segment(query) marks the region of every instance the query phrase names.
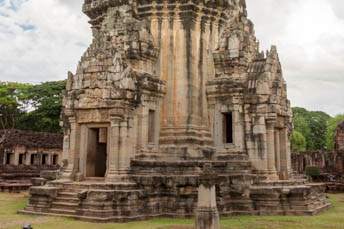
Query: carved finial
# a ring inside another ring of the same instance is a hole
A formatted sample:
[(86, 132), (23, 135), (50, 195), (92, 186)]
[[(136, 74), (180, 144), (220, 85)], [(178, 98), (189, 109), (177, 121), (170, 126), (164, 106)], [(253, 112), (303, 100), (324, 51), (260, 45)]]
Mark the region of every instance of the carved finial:
[(204, 186), (205, 187), (209, 188), (213, 186), (217, 183), (218, 177), (218, 176), (213, 169), (212, 163), (205, 163), (203, 166), (203, 170), (201, 174), (200, 175), (200, 184)]

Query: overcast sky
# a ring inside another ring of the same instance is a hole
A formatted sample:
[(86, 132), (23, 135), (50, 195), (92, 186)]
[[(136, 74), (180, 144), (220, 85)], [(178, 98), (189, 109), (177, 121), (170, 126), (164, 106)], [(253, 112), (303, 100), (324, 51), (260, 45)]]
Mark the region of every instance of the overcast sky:
[[(273, 44), (277, 44), (284, 71), (284, 76), (288, 84), (289, 95), (293, 106), (301, 106), (313, 110), (321, 110), (333, 114), (344, 113), (344, 0), (247, 0), (248, 13), (255, 25), (257, 37), (260, 41), (262, 49), (267, 49)], [(80, 57), (92, 39), (86, 17), (81, 12), (82, 0), (0, 0), (0, 81), (15, 81), (36, 83), (49, 80), (65, 79), (68, 71), (74, 72)]]

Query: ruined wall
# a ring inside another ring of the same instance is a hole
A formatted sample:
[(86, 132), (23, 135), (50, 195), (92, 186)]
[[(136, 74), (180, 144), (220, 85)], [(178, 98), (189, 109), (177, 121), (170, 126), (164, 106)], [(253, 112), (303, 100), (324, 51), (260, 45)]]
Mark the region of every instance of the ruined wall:
[(293, 170), (301, 174), (305, 172), (306, 167), (311, 166), (315, 166), (321, 169), (321, 171), (325, 173), (329, 173), (335, 175), (340, 175), (344, 174), (344, 151), (334, 151), (330, 152), (322, 151), (314, 151), (316, 152), (292, 153), (292, 164)]
[(335, 151), (314, 151), (299, 153), (292, 153), (292, 164), (293, 170), (299, 173), (304, 173), (307, 166), (315, 166), (321, 169), (321, 171), (325, 173), (329, 173), (335, 175), (340, 175), (344, 174), (344, 121), (337, 126), (335, 136)]
[(35, 177), (39, 177), (42, 170), (58, 170), (62, 164), (62, 146), (63, 136), (60, 134), (45, 133), (19, 130), (12, 129), (10, 130), (0, 130), (0, 137), (0, 189), (7, 185), (9, 183), (17, 182), (27, 184), (21, 187), (28, 188), (31, 184), (30, 180)]
[[(52, 164), (53, 160), (55, 165), (62, 164), (62, 148), (63, 136), (59, 134), (27, 131), (13, 129), (9, 130), (0, 130), (0, 166), (8, 164), (10, 165), (17, 166), (21, 164), (29, 166), (34, 164), (31, 161), (31, 155), (37, 155), (36, 160), (40, 159), (34, 165), (40, 165), (41, 158), (45, 154), (44, 163), (48, 165)], [(6, 158), (9, 156), (10, 160)]]

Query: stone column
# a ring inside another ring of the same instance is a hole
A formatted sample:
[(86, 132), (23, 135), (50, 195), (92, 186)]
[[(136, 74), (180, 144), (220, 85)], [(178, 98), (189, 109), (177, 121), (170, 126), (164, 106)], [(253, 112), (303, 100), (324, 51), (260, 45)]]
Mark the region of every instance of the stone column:
[(215, 186), (217, 178), (217, 175), (211, 171), (211, 166), (212, 165), (208, 164), (204, 166), (204, 170), (200, 177), (200, 185), (198, 191), (198, 200), (196, 214), (196, 229), (220, 229), (220, 223), (216, 200), (216, 188)]
[(25, 165), (30, 165), (31, 161), (31, 153), (26, 153), (25, 156)]
[(280, 157), (281, 152), (280, 151), (280, 131), (277, 129), (275, 129), (275, 159), (276, 169), (279, 174), (280, 170), (280, 167), (281, 169), (280, 164), (281, 163), (280, 160), (281, 160)]
[(120, 142), (119, 164), (118, 171), (121, 176), (126, 176), (130, 165), (130, 161), (131, 147), (129, 139), (131, 137), (135, 137), (133, 136), (129, 136), (129, 128), (130, 130), (129, 120), (124, 120), (126, 121), (122, 121), (120, 125)]
[(65, 171), (64, 172), (62, 177), (66, 179), (74, 179), (74, 176), (78, 169), (78, 162), (77, 158), (79, 153), (78, 150), (80, 146), (79, 144), (80, 136), (80, 128), (78, 124), (76, 123), (76, 119), (72, 116), (69, 120), (71, 129), (70, 136), (70, 145), (68, 155), (68, 165)]
[(290, 159), (290, 155), (288, 155), (288, 135), (287, 130), (288, 129), (284, 128), (280, 131), (280, 148), (281, 162), (280, 167), (281, 165), (280, 174), (280, 179), (285, 180), (287, 180), (289, 177), (288, 166)]
[(3, 159), (2, 164), (5, 165), (6, 165), (6, 161), (7, 155), (3, 150)]
[(109, 142), (110, 148), (109, 146), (108, 161), (108, 167), (107, 171), (106, 180), (109, 181), (113, 182), (117, 180), (119, 165), (120, 144), (120, 124), (122, 119), (119, 117), (111, 117), (111, 125), (109, 131)]
[(46, 164), (50, 166), (51, 164), (52, 166), (52, 157), (51, 153), (48, 153), (47, 155), (47, 159)]
[(79, 163), (78, 164), (79, 168), (77, 174), (76, 172), (75, 179), (76, 181), (80, 181), (84, 180), (87, 176), (87, 158), (89, 143), (89, 132), (90, 130), (87, 125), (83, 124), (85, 125), (80, 125), (80, 135), (79, 140), (80, 144), (79, 151), (80, 152), (79, 155), (78, 159)]
[(13, 165), (14, 165), (18, 166), (19, 164), (19, 157), (20, 151), (19, 153), (16, 149), (14, 153), (14, 158)]
[(267, 120), (267, 155), (268, 173), (271, 179), (273, 179), (277, 178), (276, 168), (275, 163), (275, 120)]

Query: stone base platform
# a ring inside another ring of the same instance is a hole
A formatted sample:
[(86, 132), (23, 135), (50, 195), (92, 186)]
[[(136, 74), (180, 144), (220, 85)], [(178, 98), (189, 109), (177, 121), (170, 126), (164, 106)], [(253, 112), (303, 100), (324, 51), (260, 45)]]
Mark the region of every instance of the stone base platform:
[(330, 193), (343, 193), (344, 191), (344, 183), (340, 182), (329, 182), (327, 183), (326, 184), (327, 188), (327, 192)]
[(2, 182), (0, 180), (0, 192), (11, 192), (18, 193), (20, 192), (29, 190), (29, 189), (32, 185), (31, 183), (20, 181)]
[(197, 190), (199, 186), (199, 176), (205, 163), (210, 163), (220, 178), (216, 187), (217, 205), (221, 216), (240, 215), (312, 215), (330, 207), (325, 194), (326, 186), (321, 184), (310, 184), (303, 180), (275, 181), (267, 181), (252, 173), (251, 165), (247, 160), (237, 159), (222, 161), (181, 161), (177, 162), (155, 161), (132, 161), (129, 177), (130, 182), (116, 183), (107, 183), (103, 180), (91, 180), (80, 182), (59, 181), (51, 182), (44, 186), (30, 188), (30, 198), (28, 206), (19, 213), (31, 214), (54, 215), (66, 216), (89, 221), (106, 222), (122, 222), (136, 220), (141, 220), (154, 217), (194, 217), (197, 201)]

